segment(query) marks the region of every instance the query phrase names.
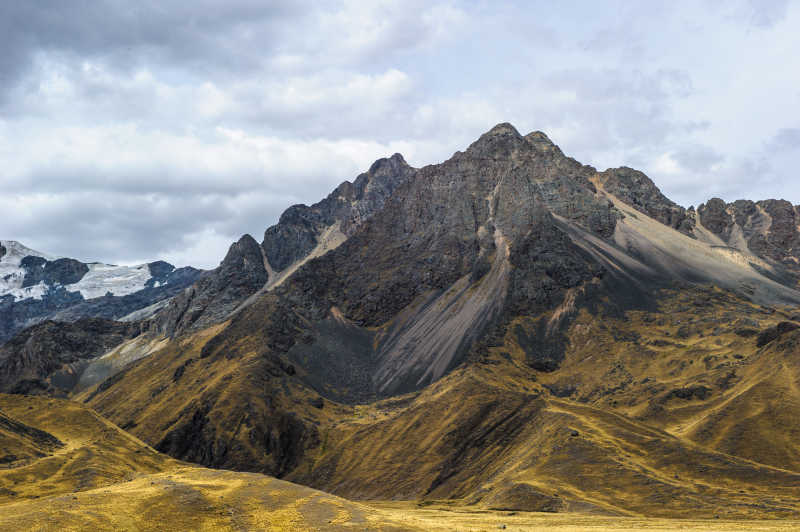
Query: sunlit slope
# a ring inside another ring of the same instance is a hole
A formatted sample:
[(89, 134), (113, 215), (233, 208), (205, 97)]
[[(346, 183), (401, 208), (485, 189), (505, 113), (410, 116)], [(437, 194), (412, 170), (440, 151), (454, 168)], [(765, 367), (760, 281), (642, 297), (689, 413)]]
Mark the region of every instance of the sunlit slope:
[(263, 530), (292, 532), (325, 530), (338, 531), (381, 531), (424, 530), (411, 524), (397, 525), (375, 509), (314, 490), (258, 474), (238, 473), (193, 467), (182, 467), (167, 473), (145, 475), (126, 482), (110, 485), (103, 488), (34, 500), (0, 505), (0, 530), (33, 530), (41, 527), (62, 530), (131, 530), (152, 531), (175, 530)]
[(689, 417), (681, 430), (693, 440), (722, 451), (777, 466), (800, 470), (800, 379), (800, 331), (792, 331), (770, 343), (748, 358), (738, 371), (742, 381), (712, 406)]
[(287, 478), (355, 498), (456, 499), (479, 507), (537, 511), (584, 511), (628, 515), (690, 517), (786, 517), (800, 512), (800, 474), (717, 453), (616, 413), (551, 397), (523, 384), (531, 378), (521, 369), (497, 364), (456, 371), (403, 405), (393, 400), (362, 411), (360, 417), (336, 426), (329, 435), (325, 446)]
[[(619, 316), (579, 313), (567, 334), (569, 342), (561, 368), (556, 372), (538, 375), (538, 381), (555, 396), (623, 414), (714, 450), (785, 469), (800, 471), (800, 419), (796, 414), (800, 405), (800, 375), (798, 331), (790, 331), (763, 346), (758, 345), (761, 335), (782, 323), (788, 328), (800, 326), (794, 313), (754, 304), (722, 290), (697, 288), (662, 292), (657, 307), (651, 311), (632, 311)], [(518, 359), (523, 356), (516, 339), (509, 335), (502, 349)]]
[[(557, 309), (553, 312), (576, 312), (571, 325), (562, 332), (567, 340), (564, 360), (557, 372), (537, 372), (526, 363), (527, 333), (549, 315), (516, 319), (485, 353), (419, 393), (361, 405), (343, 405), (321, 398), (301, 382), (302, 370), (259, 351), (259, 335), (241, 335), (235, 349), (215, 348), (211, 340), (222, 328), (201, 332), (135, 363), (110, 386), (86, 392), (82, 398), (145, 441), (176, 456), (228, 468), (275, 472), (289, 480), (355, 499), (455, 500), (485, 508), (592, 512), (673, 517), (785, 517), (797, 514), (800, 489), (791, 406), (782, 412), (781, 404), (792, 405), (788, 354), (776, 364), (772, 344), (759, 348), (755, 345), (760, 332), (788, 319), (786, 313), (751, 303), (730, 292), (712, 288), (662, 290), (653, 309), (624, 312)], [(756, 408), (750, 417), (724, 409), (759, 389), (755, 383), (773, 374), (765, 390), (777, 385), (765, 416)], [(738, 436), (747, 423), (754, 424), (744, 442)], [(726, 430), (700, 430), (713, 420)], [(702, 438), (703, 433), (720, 434), (718, 439)]]
[(0, 416), (0, 438), (5, 456), (14, 455), (18, 460), (6, 460), (0, 467), (0, 530), (247, 530), (416, 530), (411, 526), (396, 526), (375, 510), (325, 493), (258, 474), (211, 470), (177, 461), (157, 452), (81, 405), (74, 402), (33, 397), (0, 395), (0, 408), (6, 415)]
[[(70, 401), (26, 396), (0, 395), (0, 408), (9, 418), (48, 434), (59, 442), (39, 456), (31, 455), (26, 459), (8, 462), (0, 466), (0, 502), (62, 494), (91, 489), (129, 480), (139, 475), (168, 470), (178, 466), (178, 462), (156, 451), (81, 405)], [(3, 453), (14, 455), (25, 446), (4, 448)]]
[(325, 400), (302, 384), (295, 368), (283, 360), (265, 353), (258, 337), (244, 336), (233, 347), (215, 348), (215, 337), (224, 328), (222, 324), (173, 342), (154, 354), (136, 362), (111, 379), (77, 396), (77, 400), (85, 401), (104, 416), (161, 451), (182, 459), (213, 467), (260, 472), (281, 476), (296, 468), (306, 449), (318, 446), (322, 438), (320, 428), (338, 419), (351, 410)]

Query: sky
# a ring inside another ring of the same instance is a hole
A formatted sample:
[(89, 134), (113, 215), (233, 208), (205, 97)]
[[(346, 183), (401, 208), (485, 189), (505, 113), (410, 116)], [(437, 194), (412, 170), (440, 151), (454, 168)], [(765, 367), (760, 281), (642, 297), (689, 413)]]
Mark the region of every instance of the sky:
[(687, 207), (717, 196), (726, 200), (780, 198), (800, 202), (800, 0), (599, 1), (344, 1), (262, 0), (52, 1), (0, 2), (0, 237), (55, 255), (126, 265), (161, 259), (180, 265), (215, 268), (231, 243), (247, 232), (259, 240), (288, 205), (318, 202), (343, 180), (352, 180), (378, 158), (400, 152), (413, 167), (442, 162), (500, 122), (511, 122), (522, 134), (541, 129), (569, 155), (599, 169), (629, 165), (648, 174), (668, 197)]

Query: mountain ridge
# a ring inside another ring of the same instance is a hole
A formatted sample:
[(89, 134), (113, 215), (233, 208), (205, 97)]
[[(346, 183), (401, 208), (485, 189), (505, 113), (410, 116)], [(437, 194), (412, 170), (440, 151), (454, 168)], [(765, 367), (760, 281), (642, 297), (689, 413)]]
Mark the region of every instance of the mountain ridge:
[[(727, 245), (735, 215), (713, 224), (707, 207), (687, 210), (668, 199), (645, 174), (626, 167), (598, 171), (567, 156), (541, 131), (524, 135), (503, 122), (443, 163), (413, 169), (398, 155), (381, 160), (313, 206), (291, 206), (259, 243), (248, 234), (232, 245), (221, 265), (138, 324), (142, 333), (122, 340), (106, 357), (120, 361), (88, 386), (68, 393), (165, 453), (213, 467), (264, 472), (355, 498), (398, 496), (428, 500), (452, 498), (496, 508), (513, 502), (523, 509), (599, 508), (606, 512), (678, 516), (694, 509), (704, 516), (795, 515), (781, 500), (795, 500), (799, 453), (790, 437), (795, 423), (784, 415), (780, 425), (759, 420), (758, 411), (779, 415), (781, 399), (768, 388), (776, 386), (796, 402), (791, 359), (800, 294), (792, 268), (793, 240), (759, 225), (768, 218), (744, 218), (738, 228), (754, 228), (771, 247)], [(769, 220), (785, 227), (790, 213), (773, 207)], [(747, 431), (753, 446), (737, 445), (735, 435)], [(542, 453), (531, 455), (531, 440)]]
[(189, 267), (177, 268), (163, 260), (134, 266), (116, 266), (96, 262), (86, 263), (70, 258), (53, 256), (30, 249), (18, 242), (5, 240), (1, 242), (0, 265), (0, 344), (25, 328), (45, 320), (74, 321), (86, 317), (117, 319), (171, 297), (200, 277), (203, 271)]

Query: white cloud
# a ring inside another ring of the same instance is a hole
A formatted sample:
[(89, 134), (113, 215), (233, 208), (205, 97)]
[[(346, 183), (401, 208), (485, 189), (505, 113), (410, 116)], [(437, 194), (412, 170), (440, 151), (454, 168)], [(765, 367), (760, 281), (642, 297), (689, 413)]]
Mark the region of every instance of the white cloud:
[(399, 151), (415, 166), (438, 162), (461, 150), (496, 123), (509, 120), (523, 132), (542, 129), (570, 155), (601, 168), (628, 164), (647, 172), (668, 196), (683, 204), (696, 204), (715, 194), (725, 198), (781, 196), (800, 204), (800, 185), (794, 183), (800, 110), (800, 70), (791, 68), (800, 45), (800, 9), (796, 2), (637, 2), (621, 0), (559, 4), (532, 2), (335, 1), (327, 3), (272, 2), (268, 5), (244, 1), (196, 3), (164, 2), (123, 11), (111, 1), (80, 13), (54, 3), (47, 17), (23, 2), (0, 5), (0, 152), (0, 235), (52, 253), (122, 263), (162, 258), (205, 266), (216, 266), (230, 243), (247, 231), (257, 238), (290, 203), (318, 201), (340, 182), (366, 170), (374, 159)]

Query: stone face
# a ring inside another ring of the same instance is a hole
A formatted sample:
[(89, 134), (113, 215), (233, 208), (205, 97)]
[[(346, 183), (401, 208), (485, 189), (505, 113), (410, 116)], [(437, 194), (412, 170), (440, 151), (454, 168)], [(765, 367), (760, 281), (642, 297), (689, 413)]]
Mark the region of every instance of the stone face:
[(74, 259), (65, 258), (49, 261), (41, 257), (33, 256), (23, 258), (20, 265), (24, 268), (26, 272), (22, 287), (33, 286), (42, 282), (49, 285), (56, 285), (54, 284), (66, 285), (79, 282), (89, 270), (87, 265)]
[(605, 170), (596, 177), (604, 189), (626, 203), (660, 222), (685, 234), (691, 234), (693, 223), (686, 210), (665, 197), (652, 181), (642, 172), (626, 167)]
[(353, 183), (343, 182), (326, 198), (313, 206), (296, 205), (289, 208), (281, 215), (279, 223), (265, 230), (263, 243), (259, 246), (249, 234), (233, 245), (220, 266), (177, 297), (153, 319), (153, 330), (172, 335), (200, 328), (222, 321), (244, 301), (266, 287), (269, 278), (268, 267), (274, 272), (279, 272), (306, 258), (316, 247), (326, 231), (334, 228), (346, 237), (352, 234), (376, 212), (380, 210), (393, 192), (414, 174), (415, 170), (406, 163), (399, 153), (391, 157), (376, 161), (368, 171), (358, 176)]
[[(270, 315), (261, 332), (268, 347), (278, 352), (289, 352), (297, 363), (313, 373), (307, 379), (340, 400), (364, 400), (371, 394), (391, 394), (418, 389), (461, 363), (486, 335), (501, 334), (514, 315), (546, 312), (563, 301), (568, 291), (603, 274), (603, 268), (575, 244), (559, 224), (572, 224), (599, 238), (610, 238), (620, 215), (606, 198), (599, 196), (591, 180), (594, 170), (564, 156), (543, 134), (520, 135), (512, 126), (502, 123), (444, 163), (423, 168), (394, 192), (382, 208), (337, 249), (307, 263), (274, 292), (276, 297), (238, 315), (225, 335), (231, 340), (246, 331), (257, 316)], [(551, 328), (545, 325), (531, 338), (529, 364), (546, 371), (555, 369), (563, 356), (562, 322)], [(377, 342), (364, 327), (380, 327), (390, 322), (391, 326)], [(331, 307), (339, 309), (345, 321), (339, 324), (329, 316)], [(414, 303), (420, 311), (397, 317)]]
[(733, 224), (733, 218), (729, 212), (727, 204), (722, 200), (718, 198), (712, 198), (706, 203), (699, 206), (697, 210), (701, 224), (716, 235), (726, 241), (729, 239)]
[(738, 200), (732, 203), (726, 203), (718, 198), (713, 198), (706, 203), (699, 206), (697, 210), (699, 220), (704, 227), (732, 247), (748, 251), (759, 257), (775, 263), (781, 266), (796, 278), (800, 278), (800, 216), (797, 208), (787, 201), (771, 199), (755, 202), (748, 200)]
[[(692, 237), (694, 214), (668, 200), (643, 173), (624, 167), (600, 173), (569, 158), (540, 131), (522, 137), (510, 124), (500, 124), (447, 161), (419, 169), (384, 199), (383, 205), (340, 246), (307, 263), (257, 304), (236, 316), (219, 341), (233, 346), (237, 337), (258, 336), (272, 353), (288, 354), (313, 388), (335, 400), (358, 401), (420, 389), (465, 361), (481, 355), (490, 343), (511, 333), (525, 354), (528, 365), (539, 371), (554, 371), (560, 366), (568, 340), (564, 334), (580, 307), (602, 308), (622, 316), (626, 309), (651, 308), (654, 290), (685, 279), (673, 276), (670, 257), (645, 264), (646, 255), (623, 256), (614, 232), (624, 216), (607, 197), (607, 192), (665, 226), (662, 232), (673, 238), (670, 228)], [(268, 235), (294, 235), (296, 249), (309, 249), (316, 234), (331, 221), (329, 205), (340, 205), (340, 198), (362, 198), (362, 176), (352, 185), (341, 187), (317, 206), (290, 209)], [(390, 160), (374, 164), (367, 177), (383, 167), (392, 168)], [(520, 326), (514, 319), (535, 316)], [(261, 322), (260, 331), (251, 324)]]
[(0, 347), (0, 391), (6, 393), (47, 393), (53, 395), (63, 395), (75, 385), (81, 365), (114, 347), (126, 339), (137, 335), (140, 331), (140, 325), (135, 323), (123, 323), (97, 318), (87, 318), (71, 323), (47, 321), (26, 329)]
[(325, 199), (311, 206), (299, 205), (292, 206), (283, 213), (278, 224), (266, 229), (262, 246), (273, 270), (280, 271), (306, 256), (319, 242), (319, 238), (327, 228), (338, 222), (342, 233), (349, 236), (365, 221), (382, 208), (389, 196), (400, 186), (408, 180), (415, 170), (407, 164), (400, 154), (396, 154), (389, 158), (380, 159), (373, 164), (369, 171), (358, 176), (353, 183), (345, 182), (340, 185)]
[(260, 246), (250, 235), (244, 235), (240, 240), (230, 246), (229, 250), (219, 267), (212, 271), (174, 298), (165, 309), (152, 319), (152, 327), (159, 332), (170, 334), (180, 333), (191, 328), (200, 328), (222, 320), (239, 305), (242, 301), (262, 288), (268, 281), (268, 274)]

